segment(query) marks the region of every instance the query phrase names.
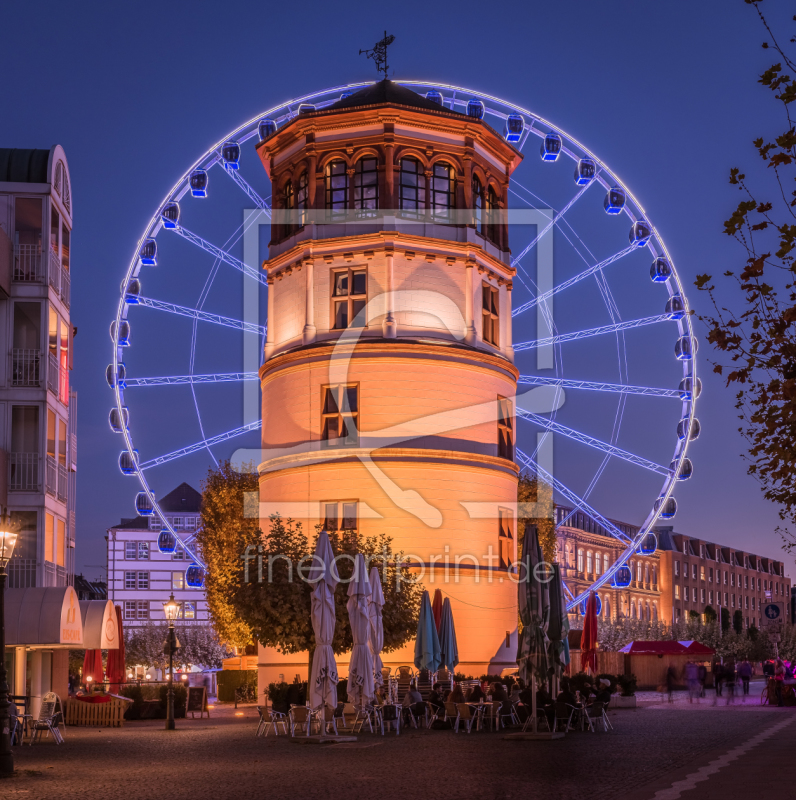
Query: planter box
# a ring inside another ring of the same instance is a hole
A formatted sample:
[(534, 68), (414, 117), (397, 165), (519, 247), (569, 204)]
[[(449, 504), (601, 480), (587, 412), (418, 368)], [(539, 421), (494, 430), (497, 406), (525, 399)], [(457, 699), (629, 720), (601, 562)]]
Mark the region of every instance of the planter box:
[(612, 696), (611, 699), (609, 709), (619, 708), (637, 708), (636, 696), (623, 696), (617, 693)]

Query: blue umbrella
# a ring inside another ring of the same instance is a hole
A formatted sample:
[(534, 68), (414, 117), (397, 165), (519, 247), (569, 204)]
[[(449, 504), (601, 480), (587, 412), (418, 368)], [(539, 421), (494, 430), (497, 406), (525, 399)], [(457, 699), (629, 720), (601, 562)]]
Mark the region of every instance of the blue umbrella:
[(439, 636), (441, 653), (440, 667), (446, 667), (451, 673), (455, 672), (455, 668), (459, 662), (457, 641), (450, 600), (446, 597), (443, 604)]
[(440, 644), (433, 615), (430, 598), (428, 591), (424, 591), (421, 602), (415, 648), (414, 663), (418, 670), (428, 670), (432, 672), (438, 671), (441, 661), (441, 655)]

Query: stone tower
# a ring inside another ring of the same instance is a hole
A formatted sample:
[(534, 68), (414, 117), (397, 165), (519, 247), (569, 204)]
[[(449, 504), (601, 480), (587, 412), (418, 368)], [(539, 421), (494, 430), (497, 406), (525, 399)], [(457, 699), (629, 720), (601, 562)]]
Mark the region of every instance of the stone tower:
[[(385, 80), (350, 95), (321, 111), (307, 106), (256, 148), (272, 184), (274, 211), (268, 261), (268, 323), (265, 362), (261, 369), (264, 462), (259, 465), (262, 526), (273, 511), (300, 520), (310, 534), (318, 523), (371, 536), (386, 533), (423, 573), (423, 583), (432, 593), (436, 587), (451, 599), (459, 644), (460, 669), (466, 673), (497, 672), (516, 663), (517, 588), (507, 569), (516, 558), (516, 501), (518, 469), (514, 461), (514, 406), (517, 372), (513, 364), (511, 321), (512, 278), (504, 210), (510, 176), (522, 156), (482, 119), (452, 111), (434, 100)], [(260, 681), (306, 671), (306, 656), (287, 657), (262, 649)], [(387, 666), (412, 662), (410, 647), (383, 657)]]

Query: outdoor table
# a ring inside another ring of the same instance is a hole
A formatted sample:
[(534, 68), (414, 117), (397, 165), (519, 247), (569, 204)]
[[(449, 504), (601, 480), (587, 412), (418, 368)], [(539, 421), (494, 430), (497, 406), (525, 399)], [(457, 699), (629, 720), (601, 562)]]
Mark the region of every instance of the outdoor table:
[(481, 730), (485, 711), (491, 704), (481, 701), (477, 703), (473, 702), (467, 702), (466, 705), (470, 706), (476, 713), (478, 717), (477, 722), (477, 730)]

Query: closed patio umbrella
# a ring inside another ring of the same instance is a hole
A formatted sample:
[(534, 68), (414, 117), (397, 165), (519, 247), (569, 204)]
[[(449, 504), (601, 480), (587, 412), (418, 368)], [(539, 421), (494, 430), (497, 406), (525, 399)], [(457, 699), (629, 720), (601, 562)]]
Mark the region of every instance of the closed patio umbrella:
[(370, 588), (369, 605), (369, 640), (371, 651), (373, 655), (373, 663), (374, 683), (378, 686), (383, 685), (383, 677), (382, 672), (383, 664), (380, 654), (383, 647), (384, 633), (383, 628), (382, 609), (385, 603), (378, 567), (372, 566), (369, 577)]
[(87, 679), (91, 677), (91, 683), (95, 684), (104, 682), (104, 675), (101, 650), (97, 649), (85, 650), (82, 677), (84, 683), (88, 683)]
[(522, 629), (519, 639), (517, 657), (520, 677), (532, 686), (532, 699), (533, 733), (537, 733), (536, 704), (536, 681), (547, 679), (548, 663), (547, 653), (548, 645), (547, 631), (549, 623), (550, 609), (548, 583), (540, 580), (543, 574), (538, 567), (543, 561), (536, 526), (527, 525), (525, 531), (518, 588), (518, 598), (519, 612)]
[(440, 629), (442, 619), (443, 603), (442, 593), (438, 587), (435, 591), (432, 603), (432, 610), (436, 628), (439, 635)]
[(597, 653), (596, 653), (598, 633), (597, 614), (597, 600), (595, 592), (590, 592), (586, 604), (586, 612), (584, 618), (584, 625), (581, 640), (581, 670), (589, 672), (593, 675), (597, 673)]
[(550, 609), (550, 619), (548, 629), (548, 637), (550, 641), (548, 650), (550, 667), (553, 672), (553, 676), (556, 681), (560, 680), (564, 670), (570, 661), (568, 635), (570, 628), (563, 587), (560, 566), (556, 563), (553, 567), (554, 572), (549, 587)]
[(370, 617), (369, 608), (371, 590), (365, 562), (362, 554), (357, 554), (354, 565), (354, 574), (348, 588), (348, 596), (347, 607), (353, 639), (353, 647), (349, 666), (348, 689), (348, 698), (350, 702), (361, 707), (371, 703), (375, 695), (374, 674), (374, 661), (369, 642)]
[(432, 610), (429, 592), (424, 590), (421, 602), (415, 648), (414, 663), (418, 670), (427, 670), (433, 673), (439, 669), (441, 660), (440, 644)]
[(117, 623), (117, 637), (118, 649), (109, 649), (107, 661), (107, 678), (110, 685), (109, 692), (114, 694), (118, 694), (121, 684), (125, 682), (125, 649), (122, 624), (122, 614), (120, 606), (115, 606), (115, 610)]
[(450, 599), (446, 597), (442, 608), (439, 641), (441, 654), (440, 667), (445, 667), (453, 674), (459, 662), (457, 641)]
[(334, 558), (327, 531), (320, 532), (308, 578), (313, 586), (311, 601), (311, 619), (316, 645), (313, 653), (312, 666), (309, 684), (309, 700), (312, 708), (319, 708), (325, 704), (336, 709), (338, 675), (334, 653), (332, 646), (336, 623), (334, 593), (338, 582), (335, 571)]

